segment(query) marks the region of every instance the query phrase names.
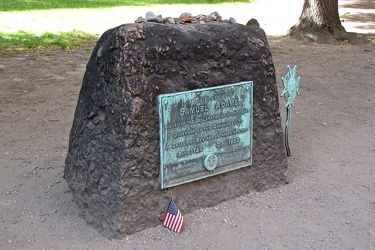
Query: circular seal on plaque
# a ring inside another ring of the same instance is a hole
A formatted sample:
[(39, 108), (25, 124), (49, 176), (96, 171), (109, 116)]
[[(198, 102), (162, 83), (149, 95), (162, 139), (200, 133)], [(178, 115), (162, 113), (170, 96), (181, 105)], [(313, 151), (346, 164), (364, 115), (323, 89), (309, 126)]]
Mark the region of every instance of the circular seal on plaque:
[(217, 167), (218, 161), (218, 157), (214, 154), (210, 154), (208, 155), (207, 155), (204, 161), (204, 165), (205, 167), (208, 171), (212, 171)]

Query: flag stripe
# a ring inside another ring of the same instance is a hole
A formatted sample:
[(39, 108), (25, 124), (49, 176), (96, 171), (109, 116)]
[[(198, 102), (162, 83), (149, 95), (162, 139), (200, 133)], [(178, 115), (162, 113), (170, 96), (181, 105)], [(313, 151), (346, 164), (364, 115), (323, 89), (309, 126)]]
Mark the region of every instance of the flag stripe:
[(178, 216), (178, 223), (176, 225), (176, 231), (179, 232), (180, 232), (183, 222), (183, 219), (181, 214), (179, 211)]
[(177, 221), (178, 223), (177, 216), (173, 216), (173, 222), (172, 220), (171, 226), (172, 230), (176, 231), (175, 228)]
[(164, 225), (166, 225), (168, 228), (170, 223), (171, 217), (172, 215), (168, 213), (166, 215), (166, 219)]
[(170, 214), (168, 214), (168, 219), (166, 223), (167, 225), (167, 227), (171, 228), (173, 223), (174, 217), (173, 219), (174, 215)]
[(177, 224), (176, 222), (175, 229), (173, 229), (177, 232), (179, 232), (182, 226), (183, 220), (180, 212), (178, 212), (177, 221), (176, 219)]

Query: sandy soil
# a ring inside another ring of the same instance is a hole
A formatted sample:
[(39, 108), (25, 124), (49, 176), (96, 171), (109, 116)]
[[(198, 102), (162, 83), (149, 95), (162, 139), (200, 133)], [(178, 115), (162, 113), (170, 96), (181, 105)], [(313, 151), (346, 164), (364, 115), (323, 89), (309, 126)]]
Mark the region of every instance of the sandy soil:
[[(292, 156), (289, 160), (290, 184), (260, 193), (254, 192), (214, 207), (202, 209), (185, 215), (186, 229), (182, 234), (173, 233), (161, 225), (120, 239), (108, 239), (85, 223), (62, 176), (68, 143), (69, 133), (84, 71), (90, 55), (90, 48), (70, 51), (43, 51), (11, 55), (0, 51), (0, 249), (170, 249), (266, 249), (375, 249), (375, 100), (374, 96), (375, 80), (375, 43), (343, 46), (307, 44), (284, 37), (270, 37), (269, 42), (277, 72), (277, 79), (280, 92), (282, 85), (280, 77), (286, 74), (286, 64), (298, 65), (297, 74), (301, 76), (300, 90), (301, 95), (297, 97), (292, 119), (290, 140)], [(372, 17), (366, 21), (364, 32), (373, 32), (375, 21)], [(356, 27), (357, 18), (344, 23)], [(280, 105), (284, 119), (283, 99)]]
[[(256, 0), (253, 4), (244, 3), (213, 5), (162, 5), (143, 7), (119, 7), (107, 9), (83, 9), (65, 10), (63, 9), (51, 11), (45, 10), (38, 10), (27, 12), (0, 12), (0, 31), (11, 33), (21, 30), (37, 34), (45, 32), (71, 31), (73, 29), (85, 31), (92, 34), (101, 34), (107, 30), (116, 26), (126, 23), (132, 23), (140, 16), (144, 16), (146, 12), (151, 11), (158, 15), (175, 17), (184, 12), (189, 12), (194, 15), (203, 14), (209, 14), (214, 11), (219, 12), (225, 20), (234, 17), (238, 23), (245, 24), (252, 18), (256, 18), (268, 35), (285, 35), (290, 27), (295, 24), (301, 12), (303, 4), (303, 0), (290, 0), (286, 1), (274, 0)], [(339, 0), (339, 15), (350, 13), (343, 18), (346, 30), (350, 32), (367, 32), (375, 30), (375, 2), (370, 0)]]

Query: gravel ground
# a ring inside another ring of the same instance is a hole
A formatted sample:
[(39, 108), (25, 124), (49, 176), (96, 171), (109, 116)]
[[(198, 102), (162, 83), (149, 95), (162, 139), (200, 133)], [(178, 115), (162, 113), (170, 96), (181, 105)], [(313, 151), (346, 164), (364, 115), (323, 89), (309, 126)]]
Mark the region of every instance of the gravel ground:
[[(375, 44), (334, 46), (302, 43), (285, 37), (269, 37), (269, 43), (276, 69), (279, 92), (282, 86), (280, 79), (286, 72), (286, 64), (298, 64), (297, 74), (301, 76), (300, 90), (292, 120), (290, 141), (292, 156), (289, 160), (290, 184), (260, 193), (254, 192), (211, 208), (200, 209), (185, 215), (186, 229), (182, 234), (175, 234), (161, 225), (120, 239), (108, 239), (86, 224), (62, 176), (67, 149), (69, 132), (86, 64), (90, 56), (90, 48), (71, 51), (41, 51), (10, 56), (0, 51), (0, 249), (251, 249), (375, 249), (375, 143), (374, 90)], [(208, 14), (216, 10), (225, 18), (233, 17), (242, 23), (253, 17), (257, 18), (268, 34), (285, 34), (285, 30), (296, 22), (299, 12), (296, 0), (288, 1), (288, 6), (273, 0), (265, 0), (254, 4), (213, 6), (162, 6), (146, 8), (118, 8), (110, 10), (58, 11), (48, 17), (47, 12), (15, 13), (0, 13), (0, 30), (5, 31), (22, 29), (32, 32), (47, 30), (80, 29), (99, 34), (105, 30), (126, 22), (132, 22), (139, 16), (151, 10), (158, 14), (175, 16), (187, 11), (193, 14)], [(363, 32), (374, 33), (375, 21), (372, 14), (374, 1), (357, 1), (357, 5), (350, 5), (353, 1), (338, 1), (358, 12), (367, 14), (349, 16), (343, 25)], [(282, 117), (286, 114), (281, 103)]]

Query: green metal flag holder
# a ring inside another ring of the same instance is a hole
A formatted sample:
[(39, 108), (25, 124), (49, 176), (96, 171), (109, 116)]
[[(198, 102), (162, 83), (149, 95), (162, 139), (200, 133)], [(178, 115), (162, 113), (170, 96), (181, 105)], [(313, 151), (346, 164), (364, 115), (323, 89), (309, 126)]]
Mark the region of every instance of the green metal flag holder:
[(297, 67), (296, 65), (292, 68), (288, 65), (287, 67), (288, 71), (285, 76), (286, 77), (281, 77), (281, 79), (283, 83), (283, 90), (280, 95), (280, 96), (284, 98), (286, 102), (285, 107), (287, 111), (287, 115), (285, 129), (285, 145), (288, 158), (292, 156), (291, 155), (289, 144), (289, 132), (290, 124), (291, 120), (292, 108), (294, 105), (294, 100), (296, 96), (300, 94), (299, 91), (299, 85), (300, 77), (296, 75), (296, 71)]

